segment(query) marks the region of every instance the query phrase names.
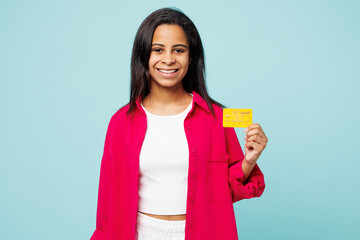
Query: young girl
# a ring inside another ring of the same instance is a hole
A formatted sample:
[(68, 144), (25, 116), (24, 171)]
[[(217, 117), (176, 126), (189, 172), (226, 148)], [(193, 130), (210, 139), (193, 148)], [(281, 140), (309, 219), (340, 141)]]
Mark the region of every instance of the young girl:
[(196, 27), (188, 17), (178, 10), (164, 8), (154, 12), (143, 21), (136, 35), (133, 48), (131, 64), (131, 90), (129, 103), (116, 112), (110, 120), (106, 136), (103, 156), (101, 165), (96, 228), (91, 238), (95, 240), (105, 239), (110, 240), (146, 240), (151, 239), (166, 240), (238, 240), (233, 203), (246, 198), (259, 197), (264, 191), (264, 177), (256, 162), (267, 143), (267, 138), (259, 124), (254, 124), (245, 129), (246, 134), (245, 157), (240, 146), (234, 129), (222, 127), (222, 105), (208, 96), (204, 78), (204, 56), (202, 43)]

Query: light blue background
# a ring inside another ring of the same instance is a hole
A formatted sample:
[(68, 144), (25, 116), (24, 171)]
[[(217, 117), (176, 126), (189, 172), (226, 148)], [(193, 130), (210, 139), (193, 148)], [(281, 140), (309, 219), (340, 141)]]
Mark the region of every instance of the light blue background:
[[(1, 152), (0, 181), (1, 192), (0, 205), (0, 239), (62, 239), (73, 240), (89, 239), (95, 227), (99, 170), (107, 124), (113, 113), (129, 100), (130, 56), (135, 34), (142, 20), (153, 11), (161, 7), (174, 6), (183, 10), (195, 23), (201, 35), (206, 54), (208, 88), (212, 97), (230, 107), (254, 108), (254, 121), (261, 124), (269, 139), (268, 145), (258, 162), (265, 175), (267, 187), (262, 197), (235, 203), (239, 239), (353, 239), (359, 236), (360, 209), (358, 140), (359, 126), (360, 6), (359, 1), (285, 1), (211, 1), (80, 1), (0, 0), (0, 7)], [(237, 129), (238, 136), (243, 147), (243, 129)]]

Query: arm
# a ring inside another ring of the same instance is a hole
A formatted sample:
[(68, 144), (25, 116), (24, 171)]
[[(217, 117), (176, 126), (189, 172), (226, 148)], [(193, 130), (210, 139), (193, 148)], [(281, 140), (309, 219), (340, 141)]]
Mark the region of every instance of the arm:
[(109, 201), (110, 190), (111, 172), (111, 166), (109, 149), (111, 134), (112, 136), (113, 122), (113, 117), (110, 121), (107, 131), (105, 140), (103, 156), (101, 161), (100, 174), (99, 188), (98, 193), (97, 214), (96, 221), (96, 229), (91, 237), (91, 240), (101, 240), (105, 239), (105, 235), (107, 230), (108, 217)]
[[(260, 169), (256, 163), (250, 161), (244, 162), (244, 154), (242, 150), (235, 132), (234, 128), (224, 128), (225, 133), (226, 145), (227, 152), (229, 155), (229, 183), (233, 201), (234, 202), (244, 199), (261, 196), (264, 190), (265, 186), (264, 177)], [(249, 159), (253, 161), (253, 158)]]

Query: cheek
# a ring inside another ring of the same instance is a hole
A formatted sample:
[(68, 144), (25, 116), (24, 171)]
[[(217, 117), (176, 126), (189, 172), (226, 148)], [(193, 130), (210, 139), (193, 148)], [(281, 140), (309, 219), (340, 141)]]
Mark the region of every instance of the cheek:
[(182, 58), (181, 64), (183, 68), (187, 69), (189, 67), (190, 61), (188, 58), (184, 58), (183, 60)]
[(189, 55), (186, 60), (186, 65), (189, 66), (191, 62), (190, 57)]
[(154, 66), (158, 60), (157, 60), (156, 56), (151, 55), (149, 59), (149, 68), (150, 68)]
[(153, 59), (149, 59), (148, 65), (150, 69), (151, 67), (152, 69), (153, 63)]
[(182, 66), (187, 73), (189, 66), (190, 62), (188, 61), (184, 61), (182, 64)]

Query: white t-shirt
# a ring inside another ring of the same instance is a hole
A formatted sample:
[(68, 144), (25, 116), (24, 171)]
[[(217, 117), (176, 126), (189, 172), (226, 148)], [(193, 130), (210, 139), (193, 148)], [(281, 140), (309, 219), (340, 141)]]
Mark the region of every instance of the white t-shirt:
[(145, 213), (164, 215), (186, 214), (187, 189), (187, 185), (189, 162), (189, 150), (184, 128), (184, 120), (188, 113), (192, 107), (192, 102), (183, 112), (175, 115), (163, 116), (153, 114), (149, 112), (142, 106), (145, 111), (147, 118), (147, 130), (140, 154), (139, 171), (139, 201), (138, 210)]

